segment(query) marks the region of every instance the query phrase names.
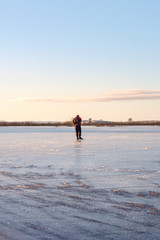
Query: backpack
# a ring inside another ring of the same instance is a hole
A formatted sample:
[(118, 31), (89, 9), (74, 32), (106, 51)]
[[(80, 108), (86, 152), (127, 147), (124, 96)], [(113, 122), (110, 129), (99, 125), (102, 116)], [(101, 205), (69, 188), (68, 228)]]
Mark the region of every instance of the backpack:
[(74, 124), (77, 125), (78, 123), (78, 118), (76, 116), (74, 119)]

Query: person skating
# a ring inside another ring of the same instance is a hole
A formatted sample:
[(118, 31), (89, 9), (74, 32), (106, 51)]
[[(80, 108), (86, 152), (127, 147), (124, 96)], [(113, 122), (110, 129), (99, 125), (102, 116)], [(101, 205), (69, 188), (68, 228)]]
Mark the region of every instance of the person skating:
[(82, 139), (83, 139), (81, 136), (81, 124), (82, 120), (78, 114), (73, 120), (73, 123), (75, 127), (76, 134), (77, 140)]

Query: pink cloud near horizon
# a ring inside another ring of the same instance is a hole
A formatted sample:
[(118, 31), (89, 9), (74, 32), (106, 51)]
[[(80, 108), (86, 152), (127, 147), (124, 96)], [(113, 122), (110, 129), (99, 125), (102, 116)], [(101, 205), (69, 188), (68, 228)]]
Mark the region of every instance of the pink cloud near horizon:
[(132, 90), (119, 90), (108, 92), (107, 93), (100, 96), (95, 97), (91, 97), (85, 98), (87, 97), (81, 98), (22, 98), (16, 99), (13, 101), (28, 102), (32, 102), (39, 103), (43, 102), (58, 103), (73, 103), (82, 102), (80, 103), (87, 102), (104, 102), (119, 101), (123, 101), (128, 100), (126, 101), (135, 100), (160, 100), (160, 89), (159, 91), (139, 90), (134, 89)]

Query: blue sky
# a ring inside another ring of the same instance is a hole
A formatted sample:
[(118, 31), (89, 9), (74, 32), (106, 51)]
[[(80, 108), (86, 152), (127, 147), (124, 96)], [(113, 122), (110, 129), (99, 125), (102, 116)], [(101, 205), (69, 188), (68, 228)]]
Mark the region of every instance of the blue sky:
[(1, 109), (0, 120), (16, 121), (25, 120), (69, 120), (76, 114), (80, 114), (84, 120), (88, 118), (111, 120), (126, 120), (131, 117), (136, 120), (160, 119), (159, 105), (160, 101), (160, 28), (160, 17), (159, 13), (160, 1), (156, 0), (115, 0), (111, 1), (105, 0), (83, 0), (79, 1), (73, 0), (0, 0), (0, 74), (1, 84), (0, 105)]

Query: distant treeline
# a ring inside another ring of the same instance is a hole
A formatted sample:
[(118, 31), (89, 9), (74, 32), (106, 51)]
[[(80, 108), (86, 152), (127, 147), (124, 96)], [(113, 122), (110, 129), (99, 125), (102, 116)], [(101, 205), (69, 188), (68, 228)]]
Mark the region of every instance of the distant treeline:
[(9, 126), (56, 126), (54, 127), (63, 126), (71, 126), (73, 125), (72, 122), (68, 121), (64, 122), (54, 122), (56, 123), (48, 122), (38, 122), (30, 121), (14, 122), (6, 122), (1, 121), (0, 124), (0, 126), (6, 127)]
[[(98, 122), (93, 121), (89, 122), (85, 122), (81, 124), (84, 126), (94, 126), (101, 127), (106, 126), (110, 127), (119, 126), (160, 126), (160, 121), (143, 121), (119, 122), (104, 122), (106, 121)], [(11, 122), (1, 121), (0, 124), (1, 127), (16, 126), (51, 126), (55, 127), (66, 126), (70, 127), (74, 125), (73, 124), (72, 121), (60, 122), (39, 122), (29, 121), (15, 122)]]
[(92, 122), (83, 124), (83, 125), (90, 126), (95, 126), (99, 127), (106, 126), (110, 127), (119, 126), (160, 126), (160, 121), (135, 121), (129, 122), (130, 121), (126, 122)]

